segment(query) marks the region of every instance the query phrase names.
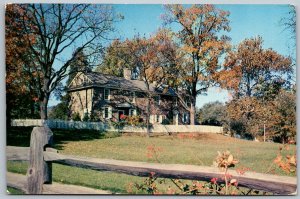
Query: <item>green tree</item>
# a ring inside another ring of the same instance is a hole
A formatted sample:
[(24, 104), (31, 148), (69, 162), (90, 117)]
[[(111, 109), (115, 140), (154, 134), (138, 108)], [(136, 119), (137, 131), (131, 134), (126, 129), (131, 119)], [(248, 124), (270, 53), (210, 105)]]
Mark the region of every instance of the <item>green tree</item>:
[(202, 109), (201, 107), (198, 113), (198, 121), (203, 125), (208, 125), (219, 126), (226, 125), (227, 123), (227, 119), (226, 106), (220, 102), (218, 101), (214, 102), (211, 102), (203, 105)]
[(133, 70), (135, 69), (134, 66), (134, 56), (130, 55), (126, 45), (126, 43), (122, 42), (119, 40), (114, 40), (106, 49), (102, 63), (96, 68), (96, 72), (100, 72), (106, 74), (112, 75), (120, 77), (123, 77), (123, 69), (126, 68)]

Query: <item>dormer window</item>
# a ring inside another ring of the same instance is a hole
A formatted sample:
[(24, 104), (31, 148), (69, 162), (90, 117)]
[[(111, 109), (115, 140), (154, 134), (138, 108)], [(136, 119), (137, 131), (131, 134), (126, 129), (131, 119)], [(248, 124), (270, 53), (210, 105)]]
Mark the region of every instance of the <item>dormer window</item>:
[(106, 89), (105, 87), (104, 92), (104, 100), (110, 100), (110, 89)]
[(131, 92), (130, 95), (130, 99), (132, 103), (135, 103), (135, 92)]

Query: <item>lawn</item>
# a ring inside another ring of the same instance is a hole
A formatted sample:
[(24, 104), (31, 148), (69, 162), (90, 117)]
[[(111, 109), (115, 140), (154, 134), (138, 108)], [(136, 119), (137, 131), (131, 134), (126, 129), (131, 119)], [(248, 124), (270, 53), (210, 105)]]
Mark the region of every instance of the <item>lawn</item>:
[[(263, 173), (267, 172), (282, 175), (290, 175), (276, 168), (273, 161), (282, 145), (274, 143), (264, 143), (242, 140), (215, 134), (201, 134), (194, 138), (175, 136), (144, 137), (138, 136), (126, 136), (116, 137), (113, 134), (107, 135), (97, 132), (88, 132), (74, 131), (70, 132), (54, 130), (54, 139), (56, 142), (55, 148), (59, 149), (59, 153), (100, 158), (124, 160), (152, 162), (157, 162), (153, 155), (149, 149), (158, 149), (157, 154), (158, 161), (165, 163), (187, 164), (211, 166), (216, 156), (218, 151), (230, 150), (233, 155), (240, 161), (236, 168), (246, 167), (253, 171)], [(141, 183), (145, 178), (107, 172), (100, 172), (77, 168), (54, 164), (53, 169), (53, 177), (54, 181), (91, 187), (121, 193), (126, 193), (130, 183), (136, 182)], [(9, 161), (7, 165), (9, 171), (21, 173), (26, 173), (27, 163), (21, 162), (13, 162)], [(292, 153), (296, 150), (295, 146), (291, 146), (288, 152)], [(23, 132), (23, 137), (27, 134)]]

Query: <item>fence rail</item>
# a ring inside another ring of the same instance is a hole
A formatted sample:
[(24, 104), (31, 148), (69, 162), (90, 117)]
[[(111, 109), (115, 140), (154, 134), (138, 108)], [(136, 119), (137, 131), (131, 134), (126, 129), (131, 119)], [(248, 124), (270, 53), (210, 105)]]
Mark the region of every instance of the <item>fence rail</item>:
[[(52, 131), (46, 126), (42, 127), (35, 127), (32, 132), (31, 139), (30, 148), (22, 147), (12, 147), (10, 146), (6, 148), (7, 160), (29, 160), (29, 167), (27, 173), (27, 193), (32, 194), (42, 194), (43, 184), (52, 184), (52, 163), (57, 163), (77, 167), (101, 171), (109, 171), (123, 173), (136, 176), (149, 176), (152, 171), (156, 177), (183, 179), (202, 180), (207, 181), (215, 177), (221, 179), (224, 174), (218, 168), (192, 165), (168, 164), (164, 164), (140, 162), (102, 159), (82, 157), (59, 154), (57, 150), (51, 148), (52, 140)], [(283, 195), (295, 193), (297, 188), (297, 180), (295, 177), (279, 176), (250, 172), (240, 175), (233, 170), (229, 170), (232, 177), (238, 180), (239, 186), (242, 186)]]
[[(144, 127), (126, 126), (120, 129), (119, 129), (108, 123), (98, 122), (88, 122), (74, 121), (54, 120), (50, 120), (28, 119), (16, 119), (11, 121), (11, 126), (42, 126), (46, 123), (50, 128), (61, 129), (86, 129), (106, 131), (117, 132), (121, 131), (127, 133), (146, 133), (147, 129)], [(179, 133), (177, 132), (186, 133), (223, 133), (223, 127), (212, 126), (204, 125), (153, 125), (150, 131), (153, 133)]]

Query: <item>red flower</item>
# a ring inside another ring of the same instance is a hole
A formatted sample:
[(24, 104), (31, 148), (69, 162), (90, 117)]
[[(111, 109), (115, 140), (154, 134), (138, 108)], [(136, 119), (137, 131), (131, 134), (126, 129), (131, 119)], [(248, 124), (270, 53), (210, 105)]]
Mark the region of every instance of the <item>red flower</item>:
[(153, 177), (155, 174), (155, 172), (150, 172), (150, 176)]
[(217, 182), (218, 178), (212, 178), (211, 181), (213, 184), (217, 184)]
[(122, 114), (121, 113), (120, 118), (121, 120), (125, 120), (126, 119), (126, 115)]

